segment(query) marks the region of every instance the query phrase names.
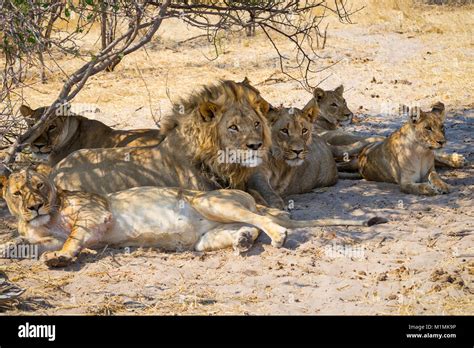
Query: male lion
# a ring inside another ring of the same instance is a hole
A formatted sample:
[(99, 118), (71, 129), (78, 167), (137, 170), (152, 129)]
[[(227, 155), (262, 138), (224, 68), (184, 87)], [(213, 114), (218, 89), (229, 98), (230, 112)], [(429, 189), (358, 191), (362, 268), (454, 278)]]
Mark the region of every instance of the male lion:
[[(269, 112), (268, 117), (272, 131), (272, 145), (270, 154), (265, 162), (249, 180), (248, 189), (258, 191), (265, 202), (272, 207), (283, 209), (284, 205), (281, 196), (308, 192), (315, 188), (334, 185), (337, 181), (338, 175), (335, 161), (329, 145), (320, 137), (312, 133), (313, 123), (317, 117), (319, 111), (315, 105), (314, 107), (305, 111), (295, 108), (287, 108), (273, 109)], [(253, 193), (260, 200), (257, 193)]]
[(444, 133), (445, 107), (443, 103), (439, 102), (433, 106), (431, 111), (424, 112), (416, 108), (411, 110), (409, 120), (398, 130), (393, 133), (382, 142), (371, 144), (362, 151), (358, 158), (359, 172), (366, 180), (397, 183), (403, 192), (422, 195), (434, 195), (442, 193), (448, 193), (450, 189), (449, 185), (445, 183), (435, 171), (434, 156), (434, 150), (442, 147), (446, 142)]
[(23, 242), (35, 243), (40, 247), (39, 251), (47, 265), (54, 267), (65, 266), (74, 260), (83, 248), (100, 248), (106, 245), (117, 246), (137, 246), (156, 247), (167, 250), (183, 250), (188, 249), (202, 251), (233, 247), (240, 252), (250, 248), (256, 238), (260, 229), (271, 237), (273, 246), (281, 247), (285, 240), (288, 228), (337, 225), (369, 226), (387, 221), (380, 218), (373, 218), (367, 221), (353, 221), (333, 219), (298, 221), (279, 219), (267, 213), (267, 208), (257, 206), (250, 194), (237, 190), (221, 190), (206, 192), (175, 188), (139, 187), (105, 195), (57, 190), (47, 177), (30, 170), (23, 170), (3, 179), (3, 195), (10, 211), (18, 220), (19, 238), (1, 247), (8, 248)]
[[(35, 158), (43, 160), (46, 157), (49, 166), (54, 166), (61, 160), (74, 151), (81, 149), (102, 148), (125, 147), (151, 146), (158, 145), (162, 140), (159, 130), (149, 129), (125, 130), (115, 130), (99, 121), (86, 118), (72, 113), (66, 108), (60, 107), (56, 109), (59, 114), (39, 136), (30, 140), (29, 146)], [(34, 110), (25, 105), (21, 105), (20, 111), (29, 125), (35, 124), (48, 107), (42, 107)]]
[[(348, 107), (345, 98), (343, 97), (344, 87), (341, 85), (333, 91), (329, 90), (325, 91), (320, 88), (313, 89), (313, 97), (307, 104), (303, 110), (310, 108), (315, 104), (319, 105), (320, 113), (315, 122), (315, 132), (325, 140), (328, 144), (333, 145), (332, 149), (337, 149), (337, 146), (346, 145), (348, 150), (344, 157), (358, 155), (363, 148), (372, 143), (379, 141), (383, 141), (386, 137), (377, 136), (367, 137), (347, 132), (339, 128), (342, 124), (346, 124), (351, 122), (353, 114)], [(435, 162), (436, 166), (456, 168), (460, 168), (464, 166), (465, 161), (464, 156), (456, 153), (449, 154), (438, 150), (435, 153)], [(343, 164), (337, 168), (344, 170), (351, 169), (350, 166)], [(337, 160), (341, 160), (340, 152), (332, 152)]]
[(56, 185), (63, 189), (104, 194), (141, 186), (179, 187), (206, 191), (221, 188), (242, 188), (255, 167), (261, 163), (271, 143), (270, 131), (264, 116), (268, 111), (269, 105), (257, 92), (241, 83), (230, 81), (223, 81), (217, 85), (206, 87), (174, 106), (172, 114), (163, 120), (161, 131), (165, 138), (159, 146), (144, 148), (84, 149), (72, 153), (53, 168), (52, 176)]

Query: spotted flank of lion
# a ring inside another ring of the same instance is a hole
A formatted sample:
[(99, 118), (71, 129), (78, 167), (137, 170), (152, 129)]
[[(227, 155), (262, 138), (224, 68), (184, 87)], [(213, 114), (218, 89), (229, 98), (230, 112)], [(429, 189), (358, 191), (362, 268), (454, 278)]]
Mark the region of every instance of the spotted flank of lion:
[(299, 221), (278, 218), (269, 213), (269, 208), (258, 206), (249, 194), (239, 190), (219, 190), (206, 192), (176, 188), (140, 187), (104, 195), (89, 193), (58, 190), (46, 176), (31, 170), (23, 170), (2, 178), (2, 193), (10, 211), (18, 220), (18, 238), (7, 244), (12, 245), (26, 241), (38, 245), (40, 249), (41, 258), (48, 266), (57, 267), (66, 266), (72, 262), (83, 248), (100, 248), (106, 245), (119, 247), (130, 246), (154, 247), (166, 250), (189, 250), (206, 251), (232, 247), (241, 252), (249, 249), (261, 230), (271, 238), (273, 247), (281, 247), (284, 243), (288, 228), (340, 225), (367, 226), (387, 221), (376, 217), (369, 220), (356, 221), (352, 220), (330, 219)]
[[(42, 161), (47, 161), (48, 165), (53, 166), (72, 152), (81, 149), (149, 146), (158, 145), (163, 139), (158, 129), (115, 130), (101, 122), (78, 115), (72, 113), (68, 108), (62, 107), (58, 107), (56, 110), (58, 114), (43, 132), (32, 139), (28, 139), (30, 149), (34, 159)], [(35, 124), (42, 115), (46, 111), (47, 107), (41, 107), (34, 110), (24, 104), (20, 108), (20, 112), (30, 126)]]

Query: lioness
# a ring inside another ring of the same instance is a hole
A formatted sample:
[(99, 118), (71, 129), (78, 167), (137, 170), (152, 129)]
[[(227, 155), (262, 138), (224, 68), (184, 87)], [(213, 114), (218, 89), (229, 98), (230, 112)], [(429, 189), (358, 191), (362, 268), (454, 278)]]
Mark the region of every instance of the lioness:
[[(39, 136), (34, 139), (30, 139), (29, 146), (32, 152), (34, 158), (42, 160), (47, 159), (48, 165), (53, 166), (72, 152), (81, 149), (122, 147), (128, 147), (151, 146), (158, 145), (163, 139), (158, 129), (115, 130), (99, 121), (86, 118), (72, 113), (66, 108), (60, 107), (55, 110), (59, 114)], [(34, 110), (25, 105), (21, 105), (20, 111), (29, 125), (34, 125), (48, 107), (42, 107)]]
[(336, 165), (330, 147), (324, 140), (312, 132), (313, 124), (320, 110), (315, 106), (304, 111), (296, 108), (287, 108), (273, 109), (269, 112), (268, 117), (272, 132), (272, 145), (270, 154), (264, 163), (249, 180), (248, 190), (257, 190), (261, 195), (264, 202), (273, 207), (283, 209), (284, 204), (281, 198), (288, 195), (308, 192), (317, 187), (331, 186), (337, 182), (338, 176)]
[(243, 84), (230, 81), (223, 81), (217, 85), (206, 87), (174, 106), (172, 114), (163, 119), (161, 130), (166, 137), (159, 146), (146, 148), (83, 149), (72, 153), (53, 168), (52, 176), (58, 188), (103, 194), (141, 186), (179, 187), (206, 191), (221, 188), (242, 188), (255, 167), (261, 163), (271, 143), (270, 132), (264, 116), (268, 111), (269, 105), (258, 93)]
[(445, 183), (435, 171), (434, 156), (434, 150), (442, 147), (446, 141), (444, 132), (445, 108), (443, 103), (439, 102), (433, 106), (431, 111), (425, 112), (418, 109), (412, 109), (409, 113), (409, 121), (383, 141), (372, 144), (363, 150), (358, 158), (359, 172), (367, 180), (397, 183), (403, 192), (424, 195), (434, 195), (442, 193), (448, 193), (450, 189), (449, 185)]
[[(346, 154), (342, 157), (358, 155), (362, 149), (369, 144), (379, 141), (383, 141), (386, 137), (376, 136), (366, 137), (344, 131), (339, 127), (343, 124), (351, 123), (353, 114), (347, 105), (345, 98), (343, 97), (344, 87), (341, 85), (333, 91), (329, 90), (323, 90), (320, 88), (315, 88), (313, 92), (313, 97), (306, 105), (303, 110), (310, 108), (315, 104), (319, 105), (320, 113), (315, 122), (315, 132), (330, 144), (332, 149), (337, 149), (337, 146), (343, 145), (348, 146)], [(465, 157), (456, 153), (449, 154), (438, 150), (435, 153), (435, 162), (437, 166), (456, 168), (464, 167), (465, 162)], [(332, 152), (337, 160), (342, 160), (339, 152)], [(350, 169), (350, 166), (343, 164), (338, 169)]]
[(222, 190), (207, 192), (174, 188), (140, 187), (102, 196), (97, 194), (57, 190), (47, 177), (30, 170), (23, 170), (13, 174), (7, 179), (3, 177), (3, 195), (10, 211), (18, 220), (19, 238), (2, 247), (7, 249), (24, 240), (39, 245), (43, 260), (50, 266), (55, 267), (68, 265), (83, 248), (98, 248), (106, 245), (119, 246), (139, 246), (156, 247), (168, 250), (178, 250), (191, 249), (202, 251), (233, 247), (240, 251), (248, 250), (258, 235), (259, 228), (271, 237), (273, 246), (281, 247), (285, 240), (288, 228), (334, 225), (347, 225), (368, 226), (387, 221), (380, 218), (373, 218), (367, 221), (352, 221), (334, 219), (302, 221), (295, 221), (279, 219), (266, 213), (266, 208), (257, 206), (250, 194), (237, 190)]

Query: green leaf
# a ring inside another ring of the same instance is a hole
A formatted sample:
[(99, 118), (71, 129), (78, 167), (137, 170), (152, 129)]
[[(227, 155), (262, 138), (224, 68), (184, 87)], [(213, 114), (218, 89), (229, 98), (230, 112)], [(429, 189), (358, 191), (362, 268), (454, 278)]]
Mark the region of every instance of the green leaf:
[(70, 18), (71, 14), (70, 10), (67, 8), (65, 8), (64, 12), (66, 17), (69, 18)]

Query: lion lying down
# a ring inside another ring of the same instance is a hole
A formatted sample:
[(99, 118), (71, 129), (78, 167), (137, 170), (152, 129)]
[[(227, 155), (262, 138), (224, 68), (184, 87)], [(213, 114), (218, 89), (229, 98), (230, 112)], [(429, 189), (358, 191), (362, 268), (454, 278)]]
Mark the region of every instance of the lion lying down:
[[(336, 151), (340, 145), (351, 146), (353, 148), (345, 153), (351, 157), (359, 155), (360, 151), (369, 144), (380, 141), (384, 141), (386, 137), (376, 136), (366, 137), (359, 134), (350, 133), (340, 128), (341, 124), (351, 122), (353, 114), (347, 106), (345, 98), (343, 97), (344, 87), (341, 85), (333, 91), (316, 88), (313, 92), (313, 97), (303, 109), (305, 111), (310, 108), (315, 104), (319, 105), (320, 112), (315, 122), (314, 131), (330, 145), (334, 156), (339, 162), (346, 155), (342, 156)], [(461, 168), (465, 165), (466, 161), (463, 155), (456, 153), (447, 153), (437, 148), (434, 152), (435, 163), (436, 167), (440, 167)], [(337, 170), (351, 170), (343, 162)]]
[(231, 247), (240, 251), (248, 250), (262, 229), (271, 238), (273, 247), (281, 247), (284, 243), (288, 228), (336, 225), (370, 226), (388, 221), (377, 217), (363, 221), (335, 219), (326, 219), (303, 221), (295, 221), (278, 218), (269, 214), (270, 209), (258, 206), (250, 195), (240, 190), (219, 190), (207, 192), (174, 188), (139, 187), (102, 196), (95, 194), (57, 190), (45, 176), (30, 170), (23, 170), (3, 179), (3, 195), (10, 211), (18, 220), (18, 230), (20, 237), (12, 243), (20, 243), (24, 240), (39, 245), (43, 261), (50, 267), (60, 267), (69, 264), (83, 248), (97, 248), (109, 245), (120, 247), (129, 246), (155, 247), (167, 250), (190, 250), (205, 251)]
[[(99, 121), (74, 114), (67, 109), (59, 107), (55, 110), (59, 116), (55, 118), (43, 132), (35, 138), (30, 138), (28, 141), (33, 157), (38, 160), (47, 159), (48, 166), (53, 166), (73, 152), (80, 149), (154, 146), (160, 144), (164, 137), (160, 135), (160, 131), (156, 129), (117, 130), (110, 127)], [(27, 123), (31, 126), (35, 124), (48, 107), (41, 107), (34, 110), (25, 105), (21, 105), (20, 111)]]
[(423, 195), (433, 195), (449, 193), (451, 189), (449, 185), (442, 180), (435, 170), (435, 150), (442, 148), (446, 141), (444, 125), (445, 117), (445, 107), (443, 103), (439, 102), (432, 106), (432, 111), (424, 112), (416, 108), (411, 110), (409, 120), (401, 128), (394, 132), (382, 142), (374, 143), (363, 150), (356, 161), (360, 173), (364, 179), (374, 181), (395, 183), (399, 184), (402, 192)]

